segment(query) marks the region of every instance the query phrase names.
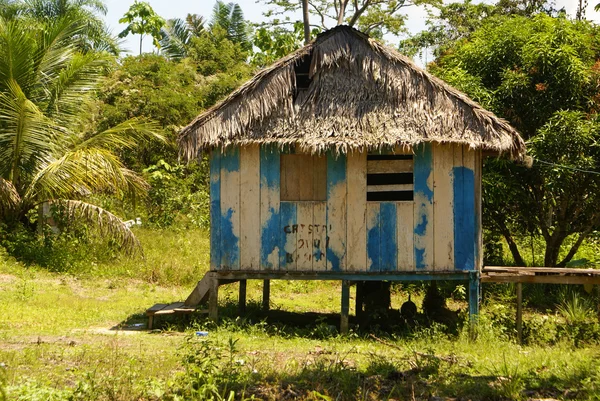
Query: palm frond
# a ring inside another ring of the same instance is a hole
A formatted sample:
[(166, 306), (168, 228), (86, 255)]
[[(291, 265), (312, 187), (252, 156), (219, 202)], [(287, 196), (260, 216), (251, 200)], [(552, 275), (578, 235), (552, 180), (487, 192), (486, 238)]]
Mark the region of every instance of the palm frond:
[(125, 168), (117, 156), (105, 149), (93, 148), (84, 148), (68, 152), (59, 159), (46, 164), (33, 179), (23, 198), (27, 204), (37, 203), (41, 199), (83, 198), (95, 193), (109, 193), (134, 199), (145, 196), (148, 186), (138, 175)]
[(32, 55), (36, 53), (37, 47), (33, 36), (31, 35), (32, 27), (16, 19), (10, 20), (0, 17), (0, 93), (8, 90), (7, 83), (12, 80), (18, 82), (24, 92), (28, 93), (33, 86), (31, 69), (32, 71), (33, 62)]
[(187, 48), (192, 37), (192, 33), (186, 21), (176, 18), (178, 19), (169, 19), (161, 30), (161, 37), (160, 41), (161, 49), (161, 53), (174, 60), (178, 60), (187, 56)]
[(138, 146), (141, 142), (145, 142), (151, 140), (165, 141), (164, 136), (159, 133), (160, 127), (155, 123), (142, 120), (138, 118), (132, 118), (113, 127), (92, 136), (75, 147), (75, 149), (84, 149), (95, 148), (112, 150), (123, 149), (131, 149)]
[(14, 209), (19, 205), (21, 199), (16, 189), (11, 182), (0, 178), (0, 216), (1, 216)]
[(49, 95), (47, 100), (46, 115), (53, 116), (65, 123), (78, 114), (83, 97), (90, 93), (96, 87), (98, 83), (103, 77), (102, 72), (108, 61), (107, 56), (94, 52), (85, 54), (74, 54), (67, 65), (58, 74), (57, 78), (52, 81), (48, 86), (47, 92)]
[(83, 221), (98, 228), (103, 235), (112, 237), (119, 242), (121, 246), (121, 250), (128, 255), (139, 255), (143, 256), (143, 251), (140, 243), (133, 233), (119, 217), (98, 206), (78, 200), (49, 200), (50, 204), (58, 204), (64, 208), (67, 221)]
[(7, 178), (12, 181), (15, 186), (19, 187), (19, 176), (25, 165), (25, 161), (41, 163), (45, 162), (53, 151), (53, 137), (57, 129), (43, 114), (34, 103), (27, 98), (16, 81), (11, 79), (8, 83), (8, 92), (0, 92), (0, 132), (0, 176)]

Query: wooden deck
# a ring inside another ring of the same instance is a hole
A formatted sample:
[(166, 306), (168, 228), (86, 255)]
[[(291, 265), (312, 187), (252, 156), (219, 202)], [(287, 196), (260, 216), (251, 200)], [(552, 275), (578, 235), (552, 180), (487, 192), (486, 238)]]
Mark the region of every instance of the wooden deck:
[(481, 282), (486, 283), (511, 283), (566, 284), (593, 284), (600, 285), (600, 269), (552, 268), (554, 267), (503, 267), (489, 266), (482, 269)]

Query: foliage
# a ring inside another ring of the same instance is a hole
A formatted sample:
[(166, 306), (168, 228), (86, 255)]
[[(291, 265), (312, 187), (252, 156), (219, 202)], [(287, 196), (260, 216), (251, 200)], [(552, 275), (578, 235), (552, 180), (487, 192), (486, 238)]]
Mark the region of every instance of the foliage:
[[(464, 91), (488, 108), (509, 120), (529, 142), (530, 153), (538, 160), (531, 170), (502, 160), (486, 161), (484, 177), (484, 223), (488, 229), (504, 237), (518, 266), (525, 263), (514, 236), (523, 235), (542, 236), (546, 243), (544, 266), (564, 265), (572, 259), (582, 242), (600, 221), (594, 206), (598, 174), (588, 173), (580, 170), (595, 170), (600, 163), (597, 151), (599, 121), (593, 116), (598, 107), (600, 76), (596, 62), (600, 55), (598, 51), (598, 27), (588, 22), (567, 20), (563, 17), (553, 18), (544, 14), (539, 14), (532, 18), (520, 17), (495, 18), (486, 22), (465, 41), (459, 41), (430, 67), (432, 72)], [(580, 236), (562, 260), (558, 260), (564, 240), (573, 233)]]
[[(149, 223), (158, 227), (167, 227), (173, 225), (179, 217), (178, 226), (189, 225), (204, 228), (209, 228), (209, 214), (210, 196), (207, 190), (208, 186), (208, 167), (205, 159), (201, 165), (195, 163), (185, 166), (180, 164), (170, 165), (161, 159), (157, 164), (149, 167), (144, 170), (151, 187), (149, 194), (147, 210)], [(187, 224), (182, 223), (183, 217)]]
[(119, 21), (119, 23), (126, 23), (129, 25), (118, 36), (122, 38), (127, 36), (130, 34), (140, 34), (140, 54), (141, 56), (143, 37), (146, 35), (151, 35), (153, 39), (153, 44), (160, 49), (161, 29), (165, 24), (165, 20), (157, 14), (153, 10), (149, 3), (136, 0), (130, 7), (129, 9)]
[(135, 120), (129, 120), (98, 133), (79, 115), (89, 97), (90, 89), (96, 85), (109, 60), (105, 55), (92, 52), (85, 54), (78, 53), (71, 39), (79, 33), (83, 22), (69, 16), (33, 26), (23, 19), (6, 20), (0, 17), (0, 218), (11, 224), (20, 222), (31, 227), (30, 212), (43, 203), (65, 206), (65, 214), (73, 219), (81, 219), (99, 224), (109, 233), (120, 239), (125, 250), (132, 251), (138, 246), (133, 234), (116, 216), (101, 208), (81, 201), (93, 193), (111, 193), (121, 197), (135, 198), (144, 194), (147, 184), (137, 175), (123, 165), (114, 152), (123, 149), (131, 148), (139, 142), (155, 135), (154, 125)]
[(161, 30), (161, 40), (160, 38), (161, 53), (170, 59), (175, 60), (180, 60), (188, 56), (188, 50), (192, 37), (200, 36), (205, 30), (205, 22), (203, 17), (196, 14), (188, 14), (184, 20), (178, 18), (167, 20), (164, 27)]
[(488, 4), (481, 2), (475, 3), (471, 0), (465, 0), (461, 2), (455, 2), (447, 4), (439, 3), (433, 4), (433, 9), (428, 9), (427, 29), (416, 34), (400, 42), (400, 51), (410, 56), (422, 53), (424, 49), (432, 50), (434, 55), (438, 57), (442, 55), (457, 41), (468, 38), (489, 19), (495, 17), (517, 16), (532, 17), (536, 14), (540, 13), (555, 14), (552, 1), (546, 0), (500, 0), (493, 4)]
[[(354, 1), (346, 0), (318, 0), (309, 2), (309, 12), (318, 22), (311, 25), (325, 31), (332, 26), (346, 24), (354, 27), (372, 36), (380, 38), (387, 33), (398, 35), (404, 31), (406, 15), (400, 12), (411, 5), (434, 4), (442, 3), (437, 0), (416, 0), (412, 1), (402, 0), (358, 0)], [(292, 24), (289, 14), (299, 14), (302, 2), (290, 0), (262, 0), (260, 1), (271, 8), (263, 14), (268, 18), (272, 18), (270, 25), (276, 26), (288, 24)]]
[[(293, 26), (293, 31), (288, 30), (280, 26), (263, 26), (257, 29), (254, 36), (254, 40), (253, 44), (257, 47), (259, 51), (255, 52), (252, 57), (252, 63), (260, 67), (264, 67), (273, 63), (277, 60), (300, 48), (303, 43), (303, 22), (296, 22)], [(314, 28), (311, 36), (316, 36), (319, 32), (319, 28)]]
[(239, 44), (242, 50), (247, 51), (252, 50), (252, 45), (249, 39), (250, 35), (250, 26), (244, 19), (243, 11), (237, 3), (225, 3), (221, 0), (217, 0), (213, 9), (213, 14), (209, 25), (210, 25), (211, 30), (218, 26), (226, 32), (227, 39), (233, 43)]
[[(108, 51), (116, 56), (120, 51), (119, 45), (104, 22), (107, 11), (107, 7), (103, 0), (18, 0), (10, 3), (8, 9), (12, 8), (13, 17), (18, 16), (29, 21), (30, 24), (45, 23), (64, 18), (84, 22), (77, 33), (72, 38), (76, 48), (83, 52), (98, 51)], [(10, 15), (5, 18), (11, 19)]]

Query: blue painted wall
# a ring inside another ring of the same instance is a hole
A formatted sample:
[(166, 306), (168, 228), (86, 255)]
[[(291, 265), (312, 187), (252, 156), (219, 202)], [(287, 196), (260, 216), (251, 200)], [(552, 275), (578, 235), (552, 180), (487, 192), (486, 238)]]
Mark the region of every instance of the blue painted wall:
[(424, 143), (419, 145), (415, 148), (414, 159), (414, 185), (415, 219), (414, 238), (415, 242), (414, 246), (415, 264), (417, 270), (423, 270), (429, 268), (425, 256), (425, 252), (433, 252), (433, 249), (425, 249), (425, 237), (431, 234), (430, 231), (433, 230), (432, 206), (433, 202), (433, 189), (430, 177), (433, 171), (433, 161), (432, 148), (430, 143)]
[[(326, 253), (327, 264), (328, 270), (336, 271), (340, 271), (344, 268), (343, 263), (346, 250), (346, 207), (345, 209), (347, 192), (346, 187), (346, 173), (347, 159), (345, 154), (336, 155), (331, 151), (327, 151), (327, 158), (327, 243), (328, 245)], [(345, 197), (340, 200), (340, 196)]]
[(477, 245), (477, 231), (475, 225), (476, 220), (475, 215), (476, 210), (475, 205), (475, 183), (473, 170), (465, 167), (453, 167), (453, 174), (454, 219), (454, 252), (455, 268), (458, 270), (474, 270), (475, 266), (475, 249)]
[[(269, 215), (261, 227), (261, 240), (260, 261), (261, 269), (276, 269), (280, 266), (274, 264), (269, 258), (275, 248), (282, 249), (283, 242), (280, 213), (279, 207), (275, 208), (273, 204), (269, 206)], [(279, 203), (280, 183), (280, 152), (278, 147), (274, 145), (263, 145), (260, 150), (260, 175), (261, 197), (261, 203), (267, 202), (262, 196), (266, 191), (270, 191), (276, 198), (276, 203)]]
[[(221, 248), (221, 269), (239, 269), (240, 260), (239, 238), (234, 234), (232, 218), (239, 218), (239, 210), (235, 211), (230, 208), (226, 210), (221, 210), (220, 222)], [(240, 172), (240, 155), (238, 147), (229, 147), (221, 154), (221, 180), (223, 180), (223, 175), (229, 172)]]

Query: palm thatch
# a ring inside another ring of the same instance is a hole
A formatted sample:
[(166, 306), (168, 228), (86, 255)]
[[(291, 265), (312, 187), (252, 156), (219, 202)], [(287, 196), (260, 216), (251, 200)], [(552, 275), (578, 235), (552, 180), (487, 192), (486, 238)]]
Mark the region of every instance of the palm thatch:
[[(525, 154), (525, 145), (518, 132), (506, 122), (485, 109), (462, 93), (416, 66), (411, 60), (350, 27), (339, 26), (320, 35), (311, 43), (263, 70), (223, 101), (201, 114), (179, 134), (180, 153), (189, 160), (198, 156), (203, 148), (257, 143), (286, 145), (297, 144), (304, 151), (319, 153), (327, 149), (333, 149), (345, 153), (355, 149), (372, 149), (387, 146), (409, 146), (424, 142), (457, 143), (500, 153), (508, 153), (513, 159), (521, 159)], [(298, 91), (296, 71), (310, 60), (308, 89)]]

